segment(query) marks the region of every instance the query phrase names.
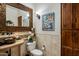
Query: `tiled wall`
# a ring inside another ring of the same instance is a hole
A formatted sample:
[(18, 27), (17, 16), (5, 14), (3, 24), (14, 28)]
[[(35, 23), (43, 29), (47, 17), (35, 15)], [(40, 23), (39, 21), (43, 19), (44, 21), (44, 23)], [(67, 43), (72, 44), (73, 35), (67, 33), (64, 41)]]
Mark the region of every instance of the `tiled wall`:
[(45, 52), (46, 56), (60, 56), (61, 54), (60, 55), (61, 50), (60, 47), (61, 43), (60, 36), (56, 35), (46, 34), (37, 34), (37, 44), (39, 49), (42, 49), (42, 47), (44, 44), (46, 48)]

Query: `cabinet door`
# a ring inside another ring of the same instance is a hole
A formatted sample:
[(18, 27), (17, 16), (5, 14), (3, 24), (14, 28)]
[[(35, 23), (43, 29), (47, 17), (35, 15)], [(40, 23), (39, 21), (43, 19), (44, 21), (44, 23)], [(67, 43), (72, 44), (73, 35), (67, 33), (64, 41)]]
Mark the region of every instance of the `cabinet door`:
[(20, 50), (21, 49), (20, 51), (21, 53), (20, 52), (21, 56), (25, 56), (27, 51), (26, 50), (26, 40), (21, 46)]
[(61, 11), (62, 9), (62, 29), (72, 29), (72, 4), (70, 3), (65, 3), (67, 4), (62, 4)]

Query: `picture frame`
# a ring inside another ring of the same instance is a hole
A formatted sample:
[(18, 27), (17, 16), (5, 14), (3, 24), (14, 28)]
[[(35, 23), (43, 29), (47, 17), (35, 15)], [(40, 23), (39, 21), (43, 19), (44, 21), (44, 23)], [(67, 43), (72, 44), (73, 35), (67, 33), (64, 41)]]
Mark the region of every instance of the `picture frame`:
[(55, 13), (53, 12), (54, 13), (49, 13), (42, 15), (42, 30), (45, 31), (55, 31)]

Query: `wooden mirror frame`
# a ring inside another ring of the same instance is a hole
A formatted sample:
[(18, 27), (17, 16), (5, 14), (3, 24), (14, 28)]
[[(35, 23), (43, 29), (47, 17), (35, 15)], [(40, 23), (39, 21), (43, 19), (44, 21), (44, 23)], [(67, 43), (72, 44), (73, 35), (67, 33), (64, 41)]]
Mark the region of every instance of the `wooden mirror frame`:
[[(32, 21), (33, 17), (32, 18), (33, 14), (33, 10), (30, 8), (23, 5), (19, 3), (0, 3), (0, 31), (9, 31), (13, 32), (18, 31), (31, 31), (31, 29), (33, 26), (33, 19)], [(22, 10), (27, 11), (28, 11), (30, 15), (29, 20), (30, 18), (29, 23), (29, 27), (24, 27), (12, 26), (6, 26), (6, 5), (9, 5)]]

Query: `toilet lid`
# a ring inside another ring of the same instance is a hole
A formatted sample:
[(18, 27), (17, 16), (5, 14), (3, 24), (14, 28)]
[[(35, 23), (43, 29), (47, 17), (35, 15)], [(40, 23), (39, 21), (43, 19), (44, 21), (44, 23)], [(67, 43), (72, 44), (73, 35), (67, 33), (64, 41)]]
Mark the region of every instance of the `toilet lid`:
[(37, 55), (42, 55), (43, 54), (41, 50), (35, 49), (31, 51), (32, 54)]

